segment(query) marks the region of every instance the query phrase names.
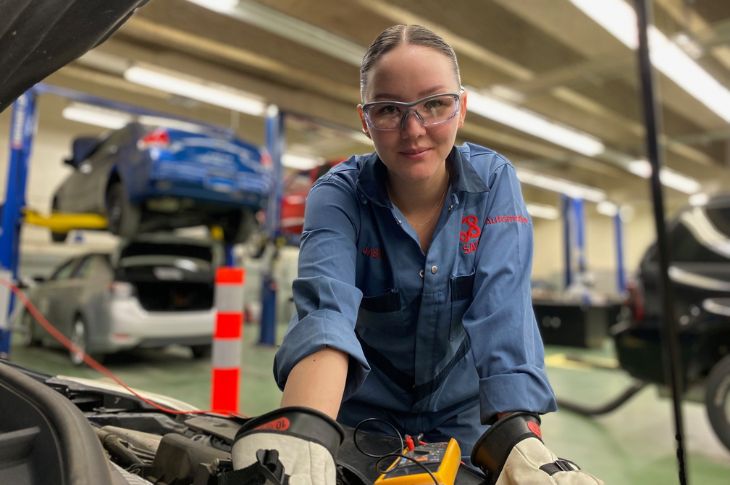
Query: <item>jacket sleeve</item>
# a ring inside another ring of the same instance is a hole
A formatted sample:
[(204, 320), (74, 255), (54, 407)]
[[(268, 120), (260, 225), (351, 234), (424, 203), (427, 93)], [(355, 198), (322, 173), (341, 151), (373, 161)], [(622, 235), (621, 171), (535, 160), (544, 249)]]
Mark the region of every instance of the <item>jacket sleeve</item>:
[(351, 395), (362, 383), (370, 369), (354, 331), (362, 293), (355, 285), (356, 259), (356, 244), (360, 218), (355, 189), (335, 174), (328, 174), (313, 187), (307, 199), (304, 226), (300, 244), (298, 275), (293, 284), (293, 295), (296, 311), (274, 360), (274, 373), (278, 385), (282, 390), (292, 368), (304, 357), (327, 347), (342, 351), (350, 356), (344, 399)]
[(472, 304), (464, 314), (463, 323), (471, 342), (471, 349), (479, 377), (480, 415), (483, 424), (491, 424), (499, 412), (524, 411), (543, 413), (556, 410), (556, 401), (544, 369), (544, 349), (532, 308), (530, 283), (533, 245), (532, 223), (528, 215), (514, 167), (505, 160), (495, 169), (489, 181), (490, 188), (485, 219), (482, 225), (477, 254)]

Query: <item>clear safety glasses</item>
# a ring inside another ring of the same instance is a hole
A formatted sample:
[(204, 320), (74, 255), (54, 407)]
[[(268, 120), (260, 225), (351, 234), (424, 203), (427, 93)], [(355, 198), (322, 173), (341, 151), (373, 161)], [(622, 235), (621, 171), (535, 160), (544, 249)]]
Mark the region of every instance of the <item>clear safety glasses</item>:
[(424, 128), (444, 123), (450, 120), (459, 112), (461, 91), (457, 93), (448, 93), (431, 95), (412, 102), (386, 101), (377, 101), (363, 104), (362, 108), (367, 124), (371, 129), (380, 130), (398, 130), (404, 127), (409, 113), (413, 112), (415, 116)]

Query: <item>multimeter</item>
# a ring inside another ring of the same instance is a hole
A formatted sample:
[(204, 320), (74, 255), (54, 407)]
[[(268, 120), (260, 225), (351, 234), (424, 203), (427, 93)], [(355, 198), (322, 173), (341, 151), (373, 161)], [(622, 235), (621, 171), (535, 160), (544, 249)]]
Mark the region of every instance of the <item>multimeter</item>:
[[(412, 449), (405, 449), (402, 454), (409, 458), (398, 457), (383, 474), (379, 476), (373, 485), (434, 485), (434, 477), (439, 485), (453, 485), (456, 477), (461, 460), (461, 453), (460, 448), (456, 440), (452, 438), (447, 442), (420, 444)], [(427, 473), (424, 467), (433, 474), (433, 478)]]

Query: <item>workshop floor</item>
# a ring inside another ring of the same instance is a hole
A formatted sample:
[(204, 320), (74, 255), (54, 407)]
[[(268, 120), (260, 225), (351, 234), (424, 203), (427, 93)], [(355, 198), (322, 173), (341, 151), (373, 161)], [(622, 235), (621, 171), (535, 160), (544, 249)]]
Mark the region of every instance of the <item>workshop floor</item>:
[[(557, 454), (571, 459), (609, 484), (639, 484), (643, 485), (679, 483), (675, 458), (674, 430), (670, 399), (659, 397), (655, 387), (649, 386), (611, 414), (590, 419), (565, 411), (544, 416), (543, 433), (546, 441)], [(186, 348), (172, 348), (165, 351), (141, 351), (114, 356), (108, 362), (108, 367), (123, 380), (133, 387), (165, 394), (204, 408), (209, 407), (210, 371), (209, 362), (193, 360)], [(602, 369), (577, 363), (572, 356), (611, 366), (613, 350), (608, 342), (604, 348), (590, 351), (561, 347), (547, 348), (547, 362), (550, 379), (559, 398), (591, 406), (603, 403), (623, 390), (631, 381), (622, 371)], [(685, 445), (689, 483), (704, 485), (726, 485), (730, 483), (730, 451), (726, 450), (713, 434), (702, 404), (689, 402), (683, 405), (685, 428)], [(246, 327), (242, 360), (241, 413), (255, 415), (277, 406), (281, 396), (272, 379), (273, 348), (258, 346), (258, 327), (252, 325)], [(96, 373), (90, 369), (75, 368), (69, 364), (65, 352), (14, 346), (11, 350), (11, 360), (42, 372), (97, 378)], [(284, 335), (282, 326), (277, 336)]]

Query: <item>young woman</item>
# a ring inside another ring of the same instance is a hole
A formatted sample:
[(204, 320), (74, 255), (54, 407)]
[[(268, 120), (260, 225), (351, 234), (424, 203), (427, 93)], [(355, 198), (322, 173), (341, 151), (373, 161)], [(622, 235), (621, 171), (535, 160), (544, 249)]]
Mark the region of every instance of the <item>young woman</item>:
[(275, 378), (284, 391), (281, 407), (313, 409), (352, 427), (371, 416), (387, 420), (405, 434), (420, 435), (427, 441), (442, 441), (454, 436), (466, 457), (485, 430), (500, 417), (519, 410), (537, 415), (556, 410), (555, 399), (544, 370), (542, 343), (531, 305), (532, 227), (512, 164), (497, 152), (472, 144), (454, 146), (457, 130), (463, 125), (467, 103), (454, 50), (438, 36), (424, 27), (396, 25), (382, 32), (368, 49), (361, 66), (361, 105), (357, 106), (364, 133), (372, 139), (376, 152), (344, 161), (318, 180), (308, 196), (298, 273), (293, 289), (297, 311), (275, 360)]

